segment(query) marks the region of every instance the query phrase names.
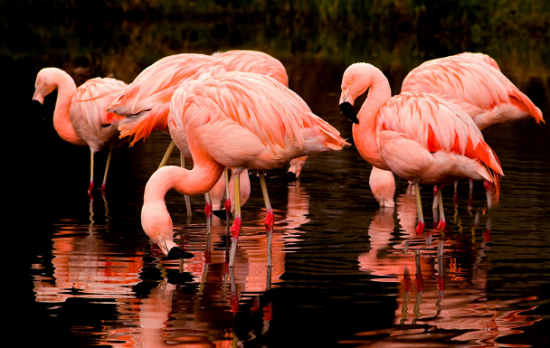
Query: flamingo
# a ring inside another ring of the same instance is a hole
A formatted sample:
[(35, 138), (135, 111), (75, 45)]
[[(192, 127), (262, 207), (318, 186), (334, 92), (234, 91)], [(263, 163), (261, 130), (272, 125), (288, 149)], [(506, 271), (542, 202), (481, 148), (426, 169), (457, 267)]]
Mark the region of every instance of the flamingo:
[(493, 125), (533, 117), (537, 123), (545, 123), (541, 110), (507, 78), (500, 70), (496, 61), (487, 55), (480, 53), (472, 53), (466, 52), (456, 55), (427, 61), (411, 71), (405, 78), (402, 85), (401, 92), (425, 92), (437, 95), (459, 106), (471, 116), (481, 131)]
[(42, 69), (37, 74), (33, 99), (43, 104), (44, 98), (57, 88), (58, 92), (53, 118), (54, 128), (62, 139), (74, 145), (87, 145), (90, 149), (90, 181), (88, 192), (91, 198), (94, 187), (94, 154), (106, 146), (110, 149), (107, 160), (101, 190), (105, 191), (107, 176), (113, 147), (120, 145), (124, 142), (119, 139), (118, 122), (114, 114), (104, 111), (113, 98), (108, 95), (122, 90), (127, 86), (124, 82), (111, 78), (94, 78), (88, 80), (78, 88), (70, 75), (61, 69), (52, 67)]
[[(497, 62), (488, 55), (481, 53), (464, 52), (456, 55), (427, 61), (411, 71), (405, 78), (402, 84), (402, 92), (425, 92), (437, 95), (459, 106), (470, 115), (480, 130), (502, 123), (510, 122), (531, 117), (539, 124), (545, 122), (541, 110), (506, 77), (500, 70)], [(470, 179), (470, 197), (473, 189), (473, 183)], [(457, 185), (455, 181), (455, 200), (457, 193)]]
[[(355, 63), (348, 67), (344, 73), (341, 87), (340, 108), (353, 122), (353, 135), (356, 146), (361, 156), (372, 165), (384, 170), (390, 170), (399, 177), (414, 183), (417, 203), (418, 217), (417, 233), (421, 233), (425, 225), (422, 212), (419, 183), (440, 186), (461, 178), (465, 178), (489, 182), (494, 193), (492, 200), (497, 204), (500, 191), (499, 178), (503, 173), (496, 155), (485, 142), (481, 133), (471, 118), (459, 107), (435, 95), (424, 93), (405, 92), (393, 97), (388, 80), (379, 69), (368, 63)], [(357, 115), (353, 108), (354, 100), (368, 90), (370, 89), (367, 97)], [(445, 222), (441, 192), (439, 188), (438, 193), (441, 219), (438, 228), (445, 228)]]
[[(170, 110), (172, 127), (183, 128), (187, 135), (188, 144), (195, 165), (192, 170), (174, 166), (165, 166), (159, 169), (151, 176), (146, 185), (141, 217), (142, 227), (153, 243), (158, 244), (162, 251), (170, 257), (172, 250), (178, 249), (173, 241), (173, 225), (164, 200), (165, 195), (171, 188), (188, 195), (201, 194), (211, 190), (221, 176), (225, 166), (235, 173), (235, 192), (240, 193), (239, 175), (245, 168), (261, 170), (260, 181), (266, 204), (265, 226), (268, 232), (272, 231), (274, 217), (267, 193), (263, 171), (281, 166), (292, 158), (329, 151), (338, 151), (348, 144), (334, 127), (312, 113), (299, 96), (272, 78), (260, 74), (240, 72), (226, 72), (201, 81), (189, 81), (182, 84), (172, 96)], [(235, 195), (235, 217), (231, 228), (232, 242), (229, 266), (233, 266), (242, 221), (241, 216), (240, 194)]]

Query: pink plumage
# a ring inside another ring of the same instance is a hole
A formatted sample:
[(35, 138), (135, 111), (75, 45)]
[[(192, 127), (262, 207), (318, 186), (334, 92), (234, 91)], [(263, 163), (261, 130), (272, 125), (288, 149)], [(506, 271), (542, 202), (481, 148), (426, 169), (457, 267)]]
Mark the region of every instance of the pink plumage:
[(469, 114), (481, 130), (496, 124), (532, 117), (537, 123), (544, 122), (542, 113), (525, 94), (520, 91), (499, 69), (497, 64), (493, 59), (486, 55), (478, 53), (463, 53), (456, 55), (427, 61), (411, 71), (405, 78), (402, 85), (402, 92), (426, 92), (435, 94), (457, 105)]
[[(142, 224), (147, 235), (167, 253), (173, 248), (173, 232), (171, 220), (164, 202), (164, 194), (172, 188), (189, 195), (205, 193), (213, 187), (222, 174), (224, 166), (230, 168), (236, 175), (235, 192), (240, 192), (238, 185), (240, 172), (245, 169), (266, 170), (281, 166), (292, 158), (329, 151), (337, 151), (348, 144), (334, 127), (312, 113), (299, 96), (272, 78), (254, 73), (236, 72), (226, 72), (201, 81), (189, 81), (181, 85), (175, 92), (171, 102), (170, 115), (174, 127), (181, 128), (185, 131), (194, 163), (192, 170), (166, 165), (155, 172), (146, 185), (142, 218)], [(241, 220), (239, 193), (235, 204), (236, 214), (232, 229), (233, 237), (230, 266), (233, 265), (237, 241), (240, 232)], [(266, 225), (273, 227), (273, 211), (267, 206)], [(260, 175), (263, 193), (267, 194), (264, 176)]]
[[(44, 98), (56, 89), (59, 90), (53, 117), (54, 127), (61, 138), (75, 145), (88, 145), (91, 153), (91, 168), (89, 194), (93, 188), (94, 154), (105, 147), (109, 148), (110, 154), (113, 147), (120, 145), (125, 141), (119, 140), (118, 123), (114, 116), (106, 111), (107, 106), (111, 103), (114, 94), (122, 90), (127, 86), (124, 82), (110, 78), (98, 78), (90, 79), (77, 88), (73, 79), (63, 70), (56, 68), (43, 68), (37, 75), (33, 99), (43, 103)], [(105, 188), (108, 167), (110, 159), (109, 155), (103, 182), (101, 189)]]
[[(449, 183), (461, 178), (485, 180), (494, 184), (494, 200), (498, 203), (499, 189), (499, 176), (503, 175), (498, 159), (490, 147), (486, 144), (480, 131), (469, 116), (457, 106), (435, 95), (424, 93), (405, 93), (392, 97), (388, 81), (381, 71), (370, 64), (357, 63), (352, 65), (345, 71), (342, 82), (341, 109), (354, 121), (353, 134), (356, 146), (362, 157), (372, 165), (384, 170), (390, 170), (401, 178), (413, 182), (416, 186), (420, 183), (433, 185)], [(370, 88), (368, 96), (358, 114), (354, 113), (352, 105), (356, 98), (366, 92)], [(419, 207), (419, 229), (423, 229), (423, 218)]]

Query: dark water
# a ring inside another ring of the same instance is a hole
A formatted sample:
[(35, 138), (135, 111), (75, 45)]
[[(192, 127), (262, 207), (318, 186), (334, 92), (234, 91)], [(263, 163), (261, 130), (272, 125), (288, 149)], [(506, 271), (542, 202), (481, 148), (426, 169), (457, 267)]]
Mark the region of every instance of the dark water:
[[(428, 227), (420, 237), (415, 233), (416, 215), (414, 196), (403, 180), (397, 181), (396, 208), (380, 210), (367, 185), (371, 167), (361, 159), (354, 147), (310, 158), (299, 182), (287, 183), (278, 179), (285, 169), (273, 171), (268, 182), (275, 218), (273, 250), (274, 268), (266, 268), (266, 235), (263, 222), (265, 212), (258, 180), (252, 172), (252, 194), (243, 211), (243, 228), (234, 269), (227, 269), (229, 244), (225, 222), (215, 217), (207, 224), (203, 197), (192, 197), (194, 216), (188, 221), (182, 196), (175, 192), (167, 193), (167, 204), (184, 247), (196, 255), (183, 263), (159, 258), (142, 229), (139, 221), (144, 185), (155, 170), (170, 139), (159, 133), (132, 148), (122, 147), (115, 151), (105, 199), (98, 192), (91, 202), (86, 193), (89, 170), (89, 151), (60, 141), (50, 122), (55, 97), (48, 97), (45, 109), (30, 103), (36, 71), (47, 65), (87, 65), (86, 55), (47, 50), (73, 41), (78, 33), (60, 32), (49, 43), (26, 48), (9, 46), (4, 72), (11, 84), (5, 100), (2, 179), (2, 243), (4, 251), (1, 293), (6, 333), (22, 346), (201, 347), (258, 346), (281, 347), (550, 347), (550, 191), (547, 184), (550, 173), (550, 130), (529, 120), (486, 130), (486, 139), (500, 157), (505, 174), (499, 207), (486, 214), (482, 183), (475, 183), (472, 209), (468, 208), (468, 183), (459, 183), (459, 207), (454, 207), (451, 187), (444, 190), (448, 227), (442, 232)], [(333, 125), (351, 140), (351, 123), (337, 110), (341, 76), (354, 55), (352, 46), (340, 58), (308, 52), (271, 51), (278, 43), (252, 39), (233, 47), (217, 42), (194, 51), (209, 52), (221, 48), (265, 49), (282, 60), (288, 71), (291, 86), (315, 112)], [(495, 56), (505, 73), (549, 116), (548, 70), (542, 53), (520, 50)], [(406, 72), (420, 62), (417, 52), (405, 45), (403, 49), (363, 58), (383, 68), (396, 94)], [(108, 47), (96, 47), (103, 59), (103, 70), (130, 80), (150, 61), (142, 57), (138, 65), (128, 65), (137, 49), (128, 42), (128, 53), (108, 54)], [(429, 227), (432, 189), (424, 186), (422, 193)], [(148, 52), (149, 57), (167, 55), (166, 50)], [(178, 152), (173, 153), (171, 164), (178, 164)], [(97, 163), (103, 163), (107, 154), (99, 153)], [(457, 52), (474, 48), (452, 47)]]

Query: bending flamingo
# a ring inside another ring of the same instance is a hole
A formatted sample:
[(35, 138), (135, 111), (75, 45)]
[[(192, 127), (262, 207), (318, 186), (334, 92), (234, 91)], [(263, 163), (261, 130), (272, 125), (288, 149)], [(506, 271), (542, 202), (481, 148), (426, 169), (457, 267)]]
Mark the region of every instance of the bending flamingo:
[[(486, 54), (465, 52), (457, 55), (427, 61), (411, 71), (405, 78), (402, 85), (402, 92), (425, 92), (437, 95), (459, 106), (471, 116), (478, 127), (482, 130), (497, 124), (533, 117), (537, 123), (545, 122), (540, 109), (507, 78), (500, 70), (496, 61)], [(473, 183), (470, 179), (470, 198), (472, 195)], [(455, 181), (455, 201), (457, 198), (457, 185)]]
[(485, 54), (477, 53), (463, 53), (456, 55), (427, 61), (411, 71), (405, 78), (402, 85), (402, 92), (425, 92), (437, 95), (459, 106), (470, 115), (481, 130), (497, 124), (533, 117), (537, 123), (544, 122), (540, 109), (533, 104), (531, 100), (516, 87), (499, 69), (497, 62)]
[[(426, 93), (414, 93), (408, 92), (392, 97), (389, 82), (380, 70), (368, 63), (356, 63), (347, 68), (343, 75), (340, 108), (353, 122), (353, 135), (357, 149), (362, 157), (372, 165), (384, 170), (390, 170), (398, 176), (414, 183), (418, 209), (418, 220), (417, 231), (422, 232), (425, 224), (421, 208), (419, 184), (442, 185), (463, 178), (486, 181), (494, 184), (494, 203), (498, 202), (500, 188), (499, 183), (499, 175), (503, 175), (498, 159), (492, 150), (484, 141), (481, 133), (472, 120), (463, 110), (439, 97)], [(359, 112), (355, 114), (353, 107), (354, 100), (368, 90), (370, 89), (367, 97)], [(438, 228), (444, 228), (445, 222), (440, 188), (438, 189), (441, 220)]]
[[(235, 173), (235, 192), (239, 194), (239, 175), (244, 169), (251, 168), (263, 171), (282, 166), (292, 158), (323, 152), (340, 150), (348, 143), (340, 137), (337, 130), (311, 112), (299, 96), (272, 78), (255, 73), (229, 72), (214, 76), (201, 82), (193, 81), (182, 84), (173, 96), (170, 109), (174, 126), (185, 130), (194, 163), (193, 170), (172, 166), (164, 166), (153, 174), (146, 185), (142, 213), (142, 225), (146, 233), (167, 255), (174, 249), (172, 221), (165, 205), (164, 196), (168, 190), (173, 189), (188, 195), (201, 194), (210, 190), (220, 178), (225, 166)], [(240, 194), (235, 195), (235, 217), (232, 229), (232, 246), (229, 266), (233, 264), (242, 221), (241, 216)], [(260, 178), (266, 204), (266, 228), (271, 234), (274, 216), (269, 201), (263, 172)]]
[(88, 192), (91, 197), (94, 186), (94, 154), (105, 147), (110, 148), (101, 188), (104, 192), (113, 147), (120, 145), (124, 142), (119, 139), (118, 122), (114, 115), (105, 111), (112, 99), (109, 95), (122, 90), (127, 86), (124, 82), (110, 78), (95, 78), (88, 80), (78, 88), (70, 75), (58, 68), (44, 68), (37, 74), (33, 99), (43, 103), (45, 97), (57, 89), (58, 94), (53, 117), (54, 128), (62, 139), (76, 145), (87, 145), (90, 149), (90, 182)]

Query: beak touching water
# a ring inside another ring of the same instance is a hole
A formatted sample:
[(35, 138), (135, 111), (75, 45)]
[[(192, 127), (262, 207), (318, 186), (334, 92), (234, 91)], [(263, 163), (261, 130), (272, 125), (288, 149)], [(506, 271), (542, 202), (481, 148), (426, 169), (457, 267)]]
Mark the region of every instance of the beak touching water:
[(165, 240), (167, 241), (162, 242), (162, 241), (158, 243), (158, 245), (163, 253), (170, 259), (181, 259), (192, 258), (195, 256), (194, 255), (183, 250), (177, 246), (174, 242)]

